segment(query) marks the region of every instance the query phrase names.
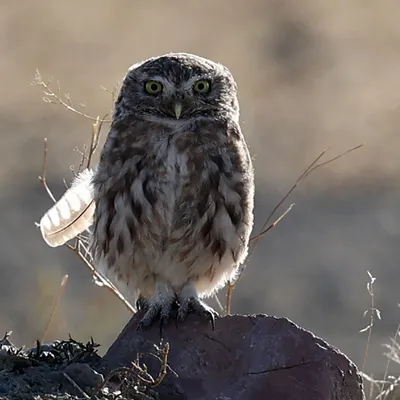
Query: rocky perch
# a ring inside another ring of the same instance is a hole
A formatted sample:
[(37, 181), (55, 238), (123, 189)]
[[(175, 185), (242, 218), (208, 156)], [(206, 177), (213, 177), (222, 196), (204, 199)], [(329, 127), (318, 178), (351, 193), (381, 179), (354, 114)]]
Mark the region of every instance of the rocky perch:
[(97, 344), (92, 340), (85, 345), (72, 339), (45, 344), (40, 344), (29, 350), (16, 349), (6, 335), (0, 342), (0, 400), (7, 399), (43, 399), (146, 400), (158, 399), (219, 400), (364, 400), (362, 381), (356, 367), (343, 353), (286, 319), (262, 315), (242, 316), (237, 315), (217, 319), (214, 332), (208, 322), (193, 315), (177, 327), (172, 320), (164, 329), (161, 343), (158, 325), (139, 333), (136, 329), (142, 315), (141, 311), (132, 318), (103, 358), (97, 355)]
[[(362, 381), (355, 365), (337, 349), (286, 319), (260, 315), (242, 316), (236, 315), (217, 319), (214, 332), (208, 322), (191, 315), (185, 322), (177, 327), (172, 322), (163, 330), (163, 341), (169, 344), (168, 367), (167, 372), (157, 391), (161, 399), (220, 400), (255, 400), (259, 399), (284, 400), (365, 400), (362, 385)], [(154, 353), (154, 344), (160, 344), (159, 328), (154, 327), (144, 332), (137, 332), (136, 328), (142, 316), (140, 312), (132, 318), (105, 355), (100, 363), (106, 372), (122, 366), (129, 367), (138, 354)], [(160, 361), (148, 355), (145, 362), (151, 375), (156, 376), (160, 370)]]

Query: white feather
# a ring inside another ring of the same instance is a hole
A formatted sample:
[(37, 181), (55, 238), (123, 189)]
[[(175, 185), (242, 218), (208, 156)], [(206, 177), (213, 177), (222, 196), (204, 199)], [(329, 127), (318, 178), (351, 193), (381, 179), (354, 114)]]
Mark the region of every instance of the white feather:
[(40, 229), (43, 237), (47, 244), (52, 247), (60, 246), (84, 231), (89, 228), (92, 223), (95, 206), (93, 195), (93, 191), (92, 178), (95, 171), (90, 169), (86, 169), (79, 174), (74, 180), (71, 186), (57, 202), (53, 206), (53, 207), (44, 214), (40, 221)]

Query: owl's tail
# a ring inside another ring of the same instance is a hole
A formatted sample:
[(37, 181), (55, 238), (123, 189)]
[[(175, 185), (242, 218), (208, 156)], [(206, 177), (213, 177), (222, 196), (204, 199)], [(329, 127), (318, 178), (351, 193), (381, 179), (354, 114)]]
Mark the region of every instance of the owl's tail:
[(95, 170), (87, 169), (78, 174), (71, 186), (57, 202), (42, 217), (39, 224), (42, 235), (47, 244), (52, 247), (60, 246), (84, 231), (89, 228), (92, 223), (95, 207), (92, 180)]

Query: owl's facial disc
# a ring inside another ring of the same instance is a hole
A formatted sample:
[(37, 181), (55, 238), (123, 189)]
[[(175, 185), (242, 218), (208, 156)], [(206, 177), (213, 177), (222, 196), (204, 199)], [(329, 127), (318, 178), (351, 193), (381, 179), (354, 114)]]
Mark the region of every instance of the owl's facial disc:
[(149, 121), (175, 125), (178, 119), (180, 124), (184, 124), (195, 119), (210, 119), (230, 117), (228, 118), (238, 118), (238, 105), (236, 91), (236, 84), (228, 69), (219, 64), (210, 61), (197, 56), (180, 53), (174, 53), (168, 55), (152, 58), (133, 66), (129, 71), (125, 78), (118, 105), (122, 115), (140, 117)]
[(185, 119), (189, 119), (195, 116), (201, 115), (211, 107), (209, 103), (211, 91), (211, 80), (207, 79), (199, 79), (195, 77), (186, 81), (180, 82), (172, 82), (162, 77), (155, 77), (154, 79), (145, 81), (144, 86), (144, 93), (149, 104), (148, 113), (159, 118), (174, 119), (174, 120)]

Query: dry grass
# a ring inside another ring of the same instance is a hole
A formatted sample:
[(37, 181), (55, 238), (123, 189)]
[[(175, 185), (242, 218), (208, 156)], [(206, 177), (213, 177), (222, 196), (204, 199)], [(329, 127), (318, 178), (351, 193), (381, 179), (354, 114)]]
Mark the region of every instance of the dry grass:
[[(7, 332), (0, 341), (0, 369), (3, 377), (2, 388), (9, 398), (28, 399), (61, 398), (102, 400), (113, 399), (152, 400), (159, 399), (156, 389), (163, 381), (168, 373), (177, 376), (168, 364), (169, 348), (169, 343), (161, 343), (150, 352), (138, 354), (129, 367), (115, 368), (104, 377), (96, 373), (96, 381), (84, 378), (84, 371), (90, 371), (94, 374), (98, 367), (98, 362), (100, 358), (97, 353), (99, 345), (92, 338), (86, 344), (75, 340), (71, 337), (67, 340), (60, 340), (50, 343), (43, 343), (37, 340), (35, 346), (29, 349), (17, 348), (10, 340), (11, 332)], [(149, 373), (147, 366), (143, 361), (144, 356), (156, 359), (159, 364), (159, 369), (155, 376)], [(74, 390), (65, 385), (64, 378), (69, 382)], [(78, 396), (72, 393), (76, 392)]]
[[(384, 354), (387, 358), (386, 367), (381, 377), (375, 378), (370, 374), (367, 373), (367, 363), (370, 351), (370, 347), (372, 332), (376, 322), (376, 318), (381, 321), (381, 312), (376, 306), (375, 301), (374, 284), (376, 280), (369, 271), (367, 271), (369, 279), (367, 283), (367, 290), (371, 300), (370, 307), (364, 313), (364, 317), (369, 316), (369, 324), (358, 332), (363, 333), (367, 333), (367, 337), (363, 361), (360, 367), (361, 372), (364, 382), (367, 400), (400, 400), (400, 375), (395, 376), (390, 374), (391, 361), (400, 366), (400, 344), (399, 340), (400, 328), (400, 324), (398, 325), (395, 333), (389, 344), (383, 345), (388, 351)], [(367, 382), (369, 386), (367, 389)]]

